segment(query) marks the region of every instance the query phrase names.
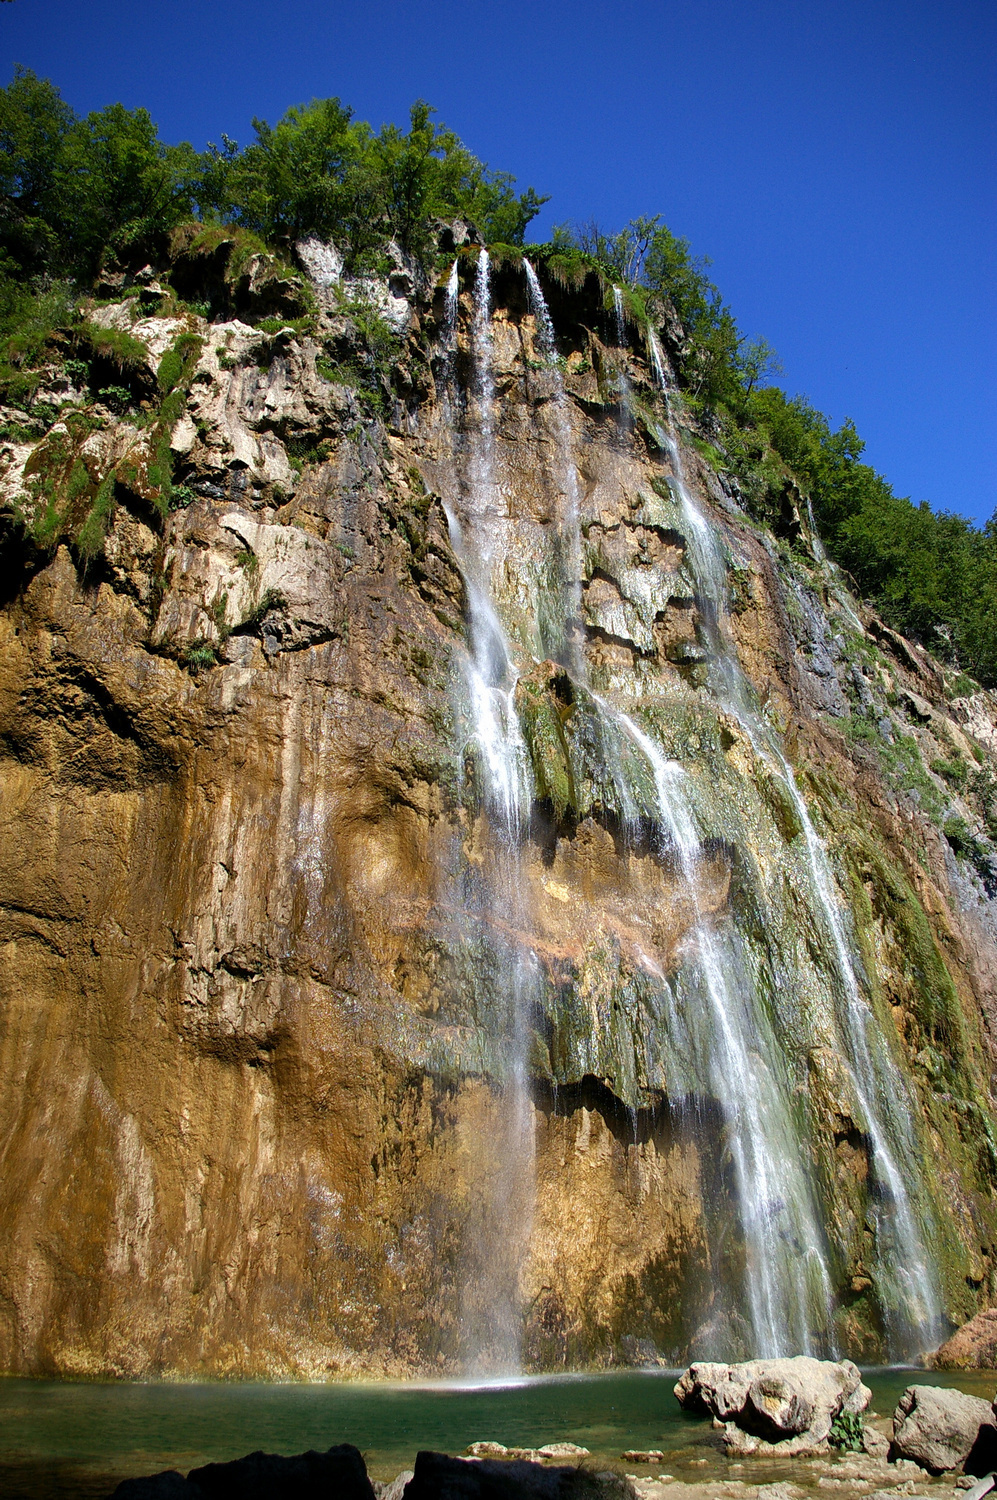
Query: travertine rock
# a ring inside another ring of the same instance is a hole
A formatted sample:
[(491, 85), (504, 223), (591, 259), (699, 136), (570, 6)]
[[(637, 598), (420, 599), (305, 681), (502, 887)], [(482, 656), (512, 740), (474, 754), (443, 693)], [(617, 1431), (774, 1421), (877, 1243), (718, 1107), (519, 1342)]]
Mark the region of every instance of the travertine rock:
[(894, 1415), (893, 1455), (911, 1460), (936, 1473), (965, 1466), (968, 1472), (983, 1473), (992, 1468), (997, 1457), (997, 1424), (990, 1403), (957, 1390), (928, 1386), (912, 1385), (905, 1390)]
[(997, 1369), (997, 1309), (986, 1309), (977, 1314), (959, 1329), (926, 1360), (927, 1367), (935, 1369)]
[(859, 1371), (850, 1361), (834, 1362), (803, 1357), (758, 1361), (734, 1365), (700, 1362), (689, 1367), (674, 1388), (676, 1396), (683, 1408), (709, 1412), (724, 1428), (724, 1443), (729, 1452), (741, 1454), (766, 1453), (799, 1454), (825, 1451), (833, 1419), (842, 1414), (859, 1414), (867, 1408), (872, 1393), (862, 1383)]
[[(833, 1339), (858, 1357), (882, 1358), (884, 1322), (869, 1241), (870, 1145), (861, 1105), (832, 1045), (826, 937), (799, 903), (800, 824), (778, 777), (761, 773), (743, 725), (703, 689), (709, 644), (661, 451), (600, 392), (599, 304), (550, 289), (567, 368), (563, 406), (538, 358), (520, 272), (502, 271), (495, 284), (497, 506), (494, 579), (519, 650), (519, 707), (530, 720), (538, 795), (516, 875), (522, 922), (499, 921), (489, 897), (507, 849), (486, 812), (466, 710), (466, 595), (443, 504), (462, 501), (460, 461), (437, 386), (441, 295), (405, 282), (401, 265), (383, 303), (404, 327), (376, 417), (355, 384), (325, 378), (321, 338), (226, 322), (100, 315), (146, 341), (148, 383), (168, 342), (189, 322), (204, 340), (172, 449), (183, 502), (162, 522), (144, 482), (119, 485), (103, 554), (87, 563), (67, 545), (50, 557), (12, 526), (0, 534), (0, 1174), (0, 1369), (32, 1374), (304, 1377), (451, 1372), (507, 1334), (496, 1307), (523, 1311), (523, 1357), (532, 1367), (669, 1362), (747, 1346), (736, 1213), (718, 1227), (718, 1206), (733, 1202), (720, 1098), (685, 1087), (652, 986), (666, 983), (683, 1004), (697, 923), (744, 919), (746, 964), (774, 965), (773, 1003), (794, 1004), (783, 1061), (805, 1126), (837, 1270)], [(937, 665), (862, 614), (828, 567), (754, 525), (733, 486), (682, 439), (688, 483), (729, 549), (732, 641), (754, 693), (780, 728), (855, 910), (877, 1015), (912, 1089), (917, 1137), (929, 1144), (947, 1315), (961, 1321), (993, 1287), (994, 1184), (980, 1122), (988, 1111), (997, 952), (985, 898), (950, 869), (950, 851), (914, 801), (887, 781), (866, 740), (843, 735), (841, 706), (903, 718), (908, 690), (933, 710), (900, 725), (924, 761), (972, 750), (995, 706), (987, 694), (952, 712)], [(690, 887), (672, 852), (639, 827), (629, 844), (606, 806), (612, 776), (574, 775), (585, 716), (538, 625), (561, 535), (564, 422), (576, 463), (584, 681), (659, 723), (664, 745), (694, 780), (705, 833)], [(529, 1013), (530, 1171), (516, 1165), (522, 1118), (508, 1106), (510, 1028), (501, 966), (526, 954), (540, 997)], [(103, 411), (79, 455), (95, 471), (148, 448), (148, 431)], [(3, 523), (28, 502), (36, 439), (0, 442)], [(331, 259), (311, 261), (325, 282), (320, 336), (352, 348)], [(630, 372), (648, 400), (654, 395), (638, 348)], [(75, 399), (65, 382), (46, 393), (61, 410)], [(459, 356), (468, 357), (466, 291)]]

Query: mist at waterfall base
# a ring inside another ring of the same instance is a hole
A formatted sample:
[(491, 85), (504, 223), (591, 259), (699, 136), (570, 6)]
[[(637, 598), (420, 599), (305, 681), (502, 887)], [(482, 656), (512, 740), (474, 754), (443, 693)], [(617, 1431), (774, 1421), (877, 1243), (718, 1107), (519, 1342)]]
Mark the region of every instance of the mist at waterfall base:
[[(709, 1205), (717, 1240), (740, 1247), (715, 1265), (721, 1311), (696, 1341), (695, 1355), (716, 1358), (839, 1353), (832, 1276), (833, 1251), (784, 1039), (799, 1023), (800, 996), (806, 993), (807, 1025), (838, 1060), (869, 1146), (869, 1217), (874, 1236), (874, 1274), (889, 1355), (905, 1359), (933, 1345), (941, 1331), (940, 1298), (931, 1246), (932, 1212), (920, 1175), (909, 1092), (865, 995), (860, 961), (829, 858), (774, 727), (761, 710), (726, 630), (729, 539), (696, 503), (686, 482), (665, 356), (652, 331), (645, 356), (661, 391), (660, 462), (683, 538), (685, 567), (698, 614), (704, 691), (740, 733), (759, 775), (778, 783), (798, 829), (780, 853), (823, 949), (821, 972), (781, 973), (770, 951), (760, 956), (735, 914), (710, 915), (700, 903), (701, 871), (708, 858), (702, 796), (707, 767), (670, 758), (654, 729), (669, 710), (669, 687), (656, 682), (635, 702), (611, 675), (594, 690), (586, 662), (582, 595), (585, 547), (570, 413), (553, 324), (535, 269), (524, 259), (527, 299), (534, 326), (534, 380), (546, 413), (554, 523), (544, 527), (509, 512), (502, 480), (488, 253), (481, 250), (463, 300), (456, 263), (447, 282), (440, 393), (450, 457), (446, 515), (466, 590), (467, 650), (453, 702), (494, 857), (472, 898), (504, 988), (501, 1005), (507, 1122), (490, 1178), (494, 1201), (464, 1289), (466, 1369), (518, 1370), (534, 1176), (530, 1062), (535, 1016), (543, 1013), (544, 975), (530, 943), (522, 859), (530, 837), (534, 775), (516, 704), (520, 676), (545, 660), (562, 669), (570, 702), (572, 754), (597, 758), (583, 772), (601, 786), (602, 809), (634, 849), (650, 828), (657, 855), (684, 883), (693, 915), (678, 973), (667, 975), (646, 955), (642, 980), (655, 996), (646, 1045), (649, 1072), (667, 1076), (669, 1105), (697, 1127), (719, 1111), (730, 1187)], [(609, 324), (618, 346), (617, 407), (620, 441), (633, 437), (625, 312), (617, 290)], [(744, 832), (736, 845), (764, 926), (777, 921), (764, 871)], [(456, 376), (463, 317), (469, 386), (460, 390)]]
[[(668, 1474), (691, 1481), (730, 1475), (729, 1462), (711, 1440), (709, 1422), (682, 1412), (672, 1393), (675, 1370), (525, 1378), (508, 1383), (274, 1385), (258, 1384), (142, 1384), (0, 1380), (0, 1491), (7, 1500), (103, 1500), (123, 1478), (229, 1460), (258, 1449), (288, 1454), (350, 1441), (363, 1451), (371, 1477), (387, 1481), (411, 1465), (421, 1448), (458, 1453), (476, 1440), (500, 1441), (510, 1447), (569, 1440), (585, 1447), (608, 1467), (626, 1469), (619, 1456), (628, 1449), (663, 1450)], [(876, 1411), (887, 1416), (915, 1374), (900, 1367), (863, 1372)], [(994, 1388), (993, 1372), (937, 1372), (931, 1382), (991, 1400)], [(799, 1477), (799, 1461), (755, 1459), (750, 1470), (753, 1484)]]

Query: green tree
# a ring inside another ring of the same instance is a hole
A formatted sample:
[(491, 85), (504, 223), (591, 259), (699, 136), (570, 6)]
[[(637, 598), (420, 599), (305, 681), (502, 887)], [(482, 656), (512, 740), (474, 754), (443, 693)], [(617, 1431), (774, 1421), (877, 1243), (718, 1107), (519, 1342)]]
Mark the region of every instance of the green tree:
[(17, 65), (11, 85), (0, 91), (0, 242), (4, 251), (29, 271), (43, 270), (58, 252), (57, 235), (49, 220), (57, 169), (65, 138), (76, 117), (55, 86)]

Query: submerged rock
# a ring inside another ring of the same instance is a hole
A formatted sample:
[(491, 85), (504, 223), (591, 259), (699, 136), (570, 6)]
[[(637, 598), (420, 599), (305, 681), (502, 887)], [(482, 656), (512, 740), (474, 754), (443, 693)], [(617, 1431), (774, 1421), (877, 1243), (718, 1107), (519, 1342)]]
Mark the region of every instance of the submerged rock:
[(825, 1451), (834, 1419), (842, 1415), (862, 1413), (868, 1406), (872, 1393), (862, 1383), (860, 1373), (852, 1361), (832, 1362), (800, 1356), (794, 1358), (752, 1361), (731, 1365), (701, 1361), (689, 1367), (675, 1386), (675, 1394), (683, 1409), (708, 1413), (724, 1428), (724, 1443), (729, 1453), (774, 1453), (789, 1456)]
[(977, 1314), (960, 1328), (925, 1361), (929, 1369), (997, 1369), (997, 1309), (987, 1309)]
[(997, 1424), (991, 1404), (982, 1399), (954, 1390), (939, 1387), (912, 1385), (905, 1390), (894, 1415), (893, 1456), (910, 1459), (937, 1474), (963, 1466), (971, 1473), (983, 1474), (997, 1465)]

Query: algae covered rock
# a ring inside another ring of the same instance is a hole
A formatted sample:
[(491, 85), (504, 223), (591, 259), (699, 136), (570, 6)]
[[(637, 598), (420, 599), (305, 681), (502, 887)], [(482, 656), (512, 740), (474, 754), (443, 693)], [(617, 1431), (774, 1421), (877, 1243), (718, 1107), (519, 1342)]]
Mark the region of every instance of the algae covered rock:
[(775, 1452), (787, 1456), (823, 1451), (827, 1446), (832, 1424), (838, 1416), (862, 1413), (868, 1405), (872, 1393), (862, 1383), (858, 1369), (851, 1361), (831, 1362), (800, 1356), (794, 1358), (752, 1361), (731, 1365), (701, 1361), (689, 1367), (674, 1388), (680, 1405), (687, 1410), (708, 1413), (724, 1426), (724, 1443), (728, 1451), (743, 1454)]
[(905, 1391), (895, 1411), (892, 1456), (910, 1459), (936, 1473), (964, 1466), (967, 1472), (981, 1474), (993, 1468), (997, 1459), (997, 1424), (990, 1402), (958, 1391), (939, 1387), (911, 1385)]

